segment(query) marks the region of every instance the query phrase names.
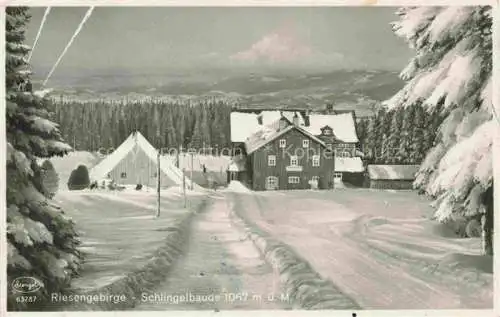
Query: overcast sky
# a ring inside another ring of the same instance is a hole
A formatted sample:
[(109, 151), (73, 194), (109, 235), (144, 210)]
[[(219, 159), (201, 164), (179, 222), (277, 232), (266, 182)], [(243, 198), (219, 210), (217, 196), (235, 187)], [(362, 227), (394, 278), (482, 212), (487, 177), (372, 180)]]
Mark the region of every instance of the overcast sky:
[[(394, 14), (396, 8), (350, 7), (310, 8), (228, 8), (118, 7), (97, 7), (65, 56), (58, 71), (63, 71), (73, 67), (95, 69), (117, 68), (121, 69), (166, 68), (173, 66), (190, 67), (210, 66), (235, 67), (239, 65), (277, 65), (294, 68), (299, 66), (314, 67), (386, 69), (399, 71), (405, 66), (412, 53), (405, 42), (393, 34), (389, 23), (398, 19)], [(48, 18), (31, 61), (35, 69), (41, 67), (51, 67), (77, 27), (88, 8), (82, 7), (53, 7)], [(32, 44), (41, 21), (45, 7), (32, 8), (32, 18), (27, 33), (27, 44)]]

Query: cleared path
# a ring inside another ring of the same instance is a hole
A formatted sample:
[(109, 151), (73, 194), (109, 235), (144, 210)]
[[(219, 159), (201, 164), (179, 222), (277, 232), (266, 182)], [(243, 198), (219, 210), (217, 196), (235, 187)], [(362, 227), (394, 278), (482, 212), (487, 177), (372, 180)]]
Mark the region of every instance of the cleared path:
[(286, 299), (286, 295), (281, 292), (278, 279), (271, 268), (263, 259), (252, 243), (237, 229), (232, 225), (229, 217), (227, 201), (220, 195), (212, 197), (211, 202), (203, 212), (195, 218), (191, 232), (187, 250), (169, 274), (167, 280), (155, 289), (144, 291), (136, 310), (217, 310), (240, 309), (287, 309), (290, 305)]

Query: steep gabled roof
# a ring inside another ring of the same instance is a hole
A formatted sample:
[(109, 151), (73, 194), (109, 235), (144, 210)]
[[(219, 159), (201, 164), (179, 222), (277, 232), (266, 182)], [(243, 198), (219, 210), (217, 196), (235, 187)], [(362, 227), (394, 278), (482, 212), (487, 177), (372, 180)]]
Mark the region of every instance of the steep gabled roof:
[(235, 112), (231, 112), (230, 119), (231, 142), (245, 142), (248, 137), (260, 129), (261, 127), (258, 123), (257, 119), (257, 115), (253, 113)]
[[(142, 150), (150, 160), (156, 163), (158, 150), (154, 148), (140, 132), (133, 132), (122, 144), (90, 171), (90, 176), (92, 180), (98, 180), (106, 178), (108, 173), (114, 169), (127, 155), (133, 151)], [(183, 181), (183, 175), (182, 171), (174, 166), (171, 161), (160, 155), (160, 168), (165, 174), (170, 179), (177, 185), (181, 185)]]
[(323, 147), (327, 147), (323, 141), (311, 134), (301, 127), (291, 124), (286, 127), (286, 128), (279, 130), (279, 120), (278, 120), (264, 127), (249, 137), (245, 144), (247, 154), (250, 154), (254, 152), (269, 143), (281, 136), (294, 129), (323, 146)]
[[(299, 118), (299, 127), (309, 132), (309, 134), (316, 136), (321, 134), (321, 129), (326, 126), (331, 127), (336, 138), (342, 142), (353, 143), (359, 142), (356, 131), (355, 120), (352, 112), (337, 114), (326, 115), (320, 114), (313, 114), (309, 115), (309, 126), (305, 127), (305, 120), (299, 112), (287, 111), (263, 111), (259, 114), (239, 112), (232, 112), (230, 121), (231, 131), (231, 142), (245, 142), (252, 135), (258, 131), (265, 129), (269, 125), (284, 117), (292, 124), (295, 113)], [(258, 117), (262, 117), (262, 125), (259, 125)]]
[[(234, 142), (244, 142), (253, 134), (278, 120), (282, 117), (286, 118), (292, 124), (295, 112), (291, 111), (262, 111), (258, 114), (241, 112), (231, 112), (230, 119), (231, 141)], [(304, 124), (304, 119), (298, 112), (297, 114), (300, 126)], [(261, 118), (263, 124), (259, 124), (259, 117)]]
[(333, 131), (333, 133), (337, 139), (343, 142), (350, 143), (355, 143), (359, 142), (356, 131), (355, 121), (352, 113), (350, 112), (348, 113), (333, 115), (311, 114), (309, 118), (310, 125), (308, 127), (304, 127), (308, 132), (314, 135), (321, 135), (321, 129), (328, 125)]

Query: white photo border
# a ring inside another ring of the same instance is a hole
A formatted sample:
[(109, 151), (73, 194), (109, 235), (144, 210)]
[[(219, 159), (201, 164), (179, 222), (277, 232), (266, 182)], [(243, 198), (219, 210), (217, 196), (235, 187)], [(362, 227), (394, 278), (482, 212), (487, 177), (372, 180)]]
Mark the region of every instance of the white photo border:
[[(491, 5), (493, 9), (493, 101), (496, 112), (500, 114), (500, 17), (499, 0), (358, 0), (296, 0), (292, 1), (252, 0), (149, 0), (42, 0), (0, 0), (1, 6), (28, 6), (35, 7), (54, 6), (139, 6), (210, 7), (264, 7), (357, 6), (466, 6)], [(474, 317), (483, 316), (487, 317), (500, 316), (500, 295), (494, 296), (494, 308), (482, 310), (363, 310), (357, 311), (335, 310), (316, 311), (294, 310), (264, 310), (252, 311), (248, 310), (210, 311), (179, 311), (157, 312), (153, 311), (69, 312), (6, 312), (7, 287), (6, 283), (7, 257), (6, 224), (6, 151), (0, 151), (0, 160), (3, 165), (0, 169), (0, 296), (0, 316), (24, 316), (28, 317), (49, 316), (73, 316), (77, 317), (90, 316), (164, 316), (168, 314), (181, 317), (224, 316), (266, 316), (275, 317), (308, 316), (315, 317), (344, 316), (353, 316), (353, 312), (359, 317), (441, 316), (452, 317), (470, 316)], [(494, 162), (498, 162), (493, 168), (495, 187), (494, 197), (500, 197), (500, 118), (497, 118), (499, 123), (493, 148)], [(500, 250), (500, 233), (497, 229), (494, 233), (494, 272), (500, 272), (499, 254)], [(5, 119), (5, 85), (0, 85), (0, 116)], [(0, 147), (6, 149), (5, 121), (2, 121), (3, 125), (0, 131)], [(500, 294), (500, 280), (496, 274), (494, 280), (494, 294)], [(1, 75), (5, 81), (5, 63), (1, 62), (0, 67)], [(500, 228), (500, 217), (494, 217), (494, 228)], [(5, 41), (5, 26), (0, 29), (0, 40)], [(500, 216), (500, 204), (494, 204), (495, 214)], [(0, 21), (5, 21), (5, 11), (0, 9)], [(6, 52), (2, 48), (0, 55), (4, 60)]]

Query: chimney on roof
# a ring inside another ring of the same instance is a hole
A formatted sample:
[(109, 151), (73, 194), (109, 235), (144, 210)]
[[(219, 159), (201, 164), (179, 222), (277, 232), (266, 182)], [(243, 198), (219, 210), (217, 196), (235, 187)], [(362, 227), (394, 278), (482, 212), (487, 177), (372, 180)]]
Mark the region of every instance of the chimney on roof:
[(306, 111), (304, 115), (304, 125), (307, 127), (311, 126), (310, 125), (310, 111), (309, 109), (307, 110)]
[(282, 115), (279, 121), (279, 126), (278, 131), (280, 131), (284, 129), (288, 126), (288, 120), (283, 116)]
[(329, 113), (333, 112), (333, 105), (334, 104), (328, 103), (325, 108), (326, 112)]
[(263, 116), (261, 112), (257, 117), (258, 124), (261, 125), (263, 124)]
[(299, 121), (299, 115), (298, 117), (297, 112), (295, 112), (292, 121), (293, 119), (293, 123), (295, 126), (299, 126), (300, 122)]

